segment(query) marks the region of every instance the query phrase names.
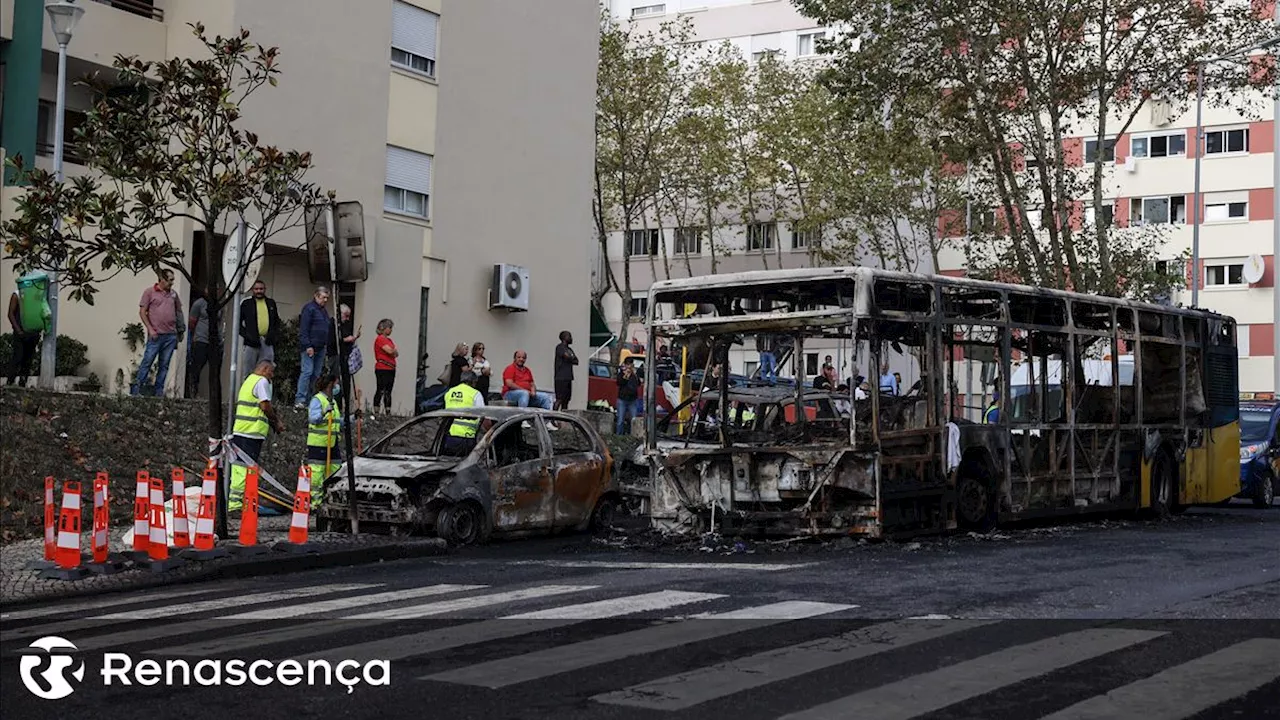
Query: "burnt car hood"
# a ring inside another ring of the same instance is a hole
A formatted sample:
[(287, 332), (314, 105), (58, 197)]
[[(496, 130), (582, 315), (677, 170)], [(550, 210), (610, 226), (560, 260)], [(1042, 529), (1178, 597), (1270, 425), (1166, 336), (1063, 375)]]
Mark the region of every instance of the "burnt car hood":
[[(461, 460), (460, 458), (417, 458), (410, 456), (397, 457), (389, 456), (374, 458), (358, 456), (354, 462), (355, 474), (359, 477), (393, 479), (406, 479), (420, 476), (425, 473), (448, 471), (457, 466)], [(346, 473), (345, 463), (340, 473)]]

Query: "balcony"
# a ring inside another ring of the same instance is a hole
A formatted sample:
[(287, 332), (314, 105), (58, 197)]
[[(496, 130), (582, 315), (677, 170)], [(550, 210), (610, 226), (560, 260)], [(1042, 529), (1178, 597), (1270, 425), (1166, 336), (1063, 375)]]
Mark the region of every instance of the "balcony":
[(164, 18), (162, 9), (155, 7), (154, 0), (92, 0), (95, 2), (106, 5), (146, 18), (161, 22)]

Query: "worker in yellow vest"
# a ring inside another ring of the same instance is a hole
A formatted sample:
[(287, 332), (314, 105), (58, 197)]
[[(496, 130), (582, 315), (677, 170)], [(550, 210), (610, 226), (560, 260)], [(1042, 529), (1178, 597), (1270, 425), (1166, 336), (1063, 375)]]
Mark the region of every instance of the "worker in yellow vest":
[(342, 426), (342, 418), (334, 400), (342, 391), (336, 375), (324, 372), (317, 381), (315, 394), (309, 403), (306, 460), (311, 473), (311, 496), (313, 509), (320, 505), (323, 495), (323, 482), (336, 472), (342, 459), (339, 442)]
[[(462, 456), (469, 452), (475, 445), (480, 423), (478, 419), (464, 418), (454, 418), (450, 424), (448, 435), (445, 441), (444, 452), (449, 455)], [(468, 371), (461, 374), (460, 382), (445, 393), (445, 411), (476, 407), (485, 407), (483, 395), (474, 387), (477, 383), (477, 375)]]
[[(286, 429), (272, 407), (272, 381), (275, 364), (269, 360), (262, 360), (245, 379), (238, 391), (233, 429), (232, 444), (246, 454), (256, 464), (260, 457), (267, 436), (272, 428), (281, 433)], [(249, 466), (238, 459), (233, 459), (231, 470), (231, 484), (227, 510), (235, 512), (242, 509), (243, 495)]]

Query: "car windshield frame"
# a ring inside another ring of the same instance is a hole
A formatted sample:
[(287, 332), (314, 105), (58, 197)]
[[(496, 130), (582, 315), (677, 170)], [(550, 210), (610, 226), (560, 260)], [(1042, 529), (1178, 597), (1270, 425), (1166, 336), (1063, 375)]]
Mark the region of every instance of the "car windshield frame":
[(1271, 423), (1275, 412), (1275, 408), (1258, 408), (1240, 407), (1240, 413), (1241, 441), (1259, 442), (1269, 439), (1271, 432)]

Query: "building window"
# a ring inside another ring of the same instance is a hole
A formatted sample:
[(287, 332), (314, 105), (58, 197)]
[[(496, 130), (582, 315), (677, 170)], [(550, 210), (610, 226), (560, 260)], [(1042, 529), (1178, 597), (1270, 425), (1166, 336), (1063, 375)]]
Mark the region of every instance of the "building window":
[[(55, 149), (56, 119), (55, 103), (41, 100), (38, 105), (36, 149), (37, 155), (52, 157)], [(65, 161), (75, 164), (85, 164), (76, 152), (76, 132), (87, 120), (86, 113), (68, 108), (65, 112), (64, 121), (63, 149)]]
[[(1114, 204), (1106, 200), (1101, 208), (1101, 224), (1105, 227), (1111, 227), (1114, 223)], [(1097, 214), (1091, 203), (1085, 208), (1086, 223), (1091, 226), (1097, 227)]]
[(1245, 285), (1243, 271), (1244, 263), (1223, 263), (1219, 264), (1205, 264), (1205, 287), (1216, 287), (1241, 286)]
[(1248, 202), (1231, 202), (1229, 203), (1210, 203), (1205, 205), (1205, 222), (1221, 222), (1248, 219)]
[(393, 2), (392, 24), (391, 63), (395, 66), (418, 73), (432, 78), (436, 78), (436, 51), (439, 15), (399, 0)]
[(810, 376), (816, 376), (818, 373), (818, 353), (805, 353), (805, 375)]
[(776, 240), (777, 228), (775, 223), (754, 223), (747, 226), (747, 242), (748, 250), (768, 250), (773, 249), (776, 245)]
[(818, 55), (818, 41), (826, 37), (826, 30), (818, 30), (799, 33), (797, 37), (797, 57), (812, 57)]
[(1165, 223), (1182, 224), (1186, 223), (1186, 196), (1162, 196), (1160, 197), (1136, 198), (1131, 199), (1130, 224), (1134, 226)]
[(1249, 130), (1245, 128), (1235, 129), (1210, 131), (1205, 133), (1205, 154), (1247, 153), (1249, 149)]
[(793, 228), (791, 234), (791, 249), (796, 250), (813, 248), (820, 245), (821, 233), (819, 229), (811, 229), (799, 231)]
[(628, 231), (626, 242), (626, 255), (631, 256), (657, 256), (661, 238), (659, 230), (640, 229)]
[(634, 318), (643, 318), (646, 316), (648, 307), (648, 297), (632, 297), (629, 304), (629, 317)]
[(751, 37), (751, 57), (753, 62), (761, 62), (766, 56), (775, 54), (782, 55), (781, 33), (770, 33), (768, 34), (755, 35)]
[(1151, 158), (1177, 156), (1186, 156), (1186, 134), (1184, 130), (1173, 133), (1148, 135), (1131, 138), (1131, 155), (1138, 157), (1147, 157)]
[(653, 5), (642, 6), (633, 8), (631, 12), (631, 17), (636, 18), (663, 15), (666, 13), (665, 4), (655, 4)]
[[(1085, 161), (1091, 163), (1097, 159), (1099, 143), (1096, 139), (1086, 139), (1084, 143), (1084, 153)], [(1115, 151), (1116, 139), (1112, 138), (1105, 140), (1102, 146), (1101, 159), (1106, 162), (1115, 162)]]
[(678, 254), (700, 255), (702, 252), (702, 243), (703, 227), (687, 227), (677, 228), (675, 232), (674, 243), (674, 252)]
[(398, 147), (388, 145), (386, 160), (386, 180), (384, 186), (384, 210), (429, 219), (430, 215), (429, 199), (431, 190), (431, 174), (432, 156)]

